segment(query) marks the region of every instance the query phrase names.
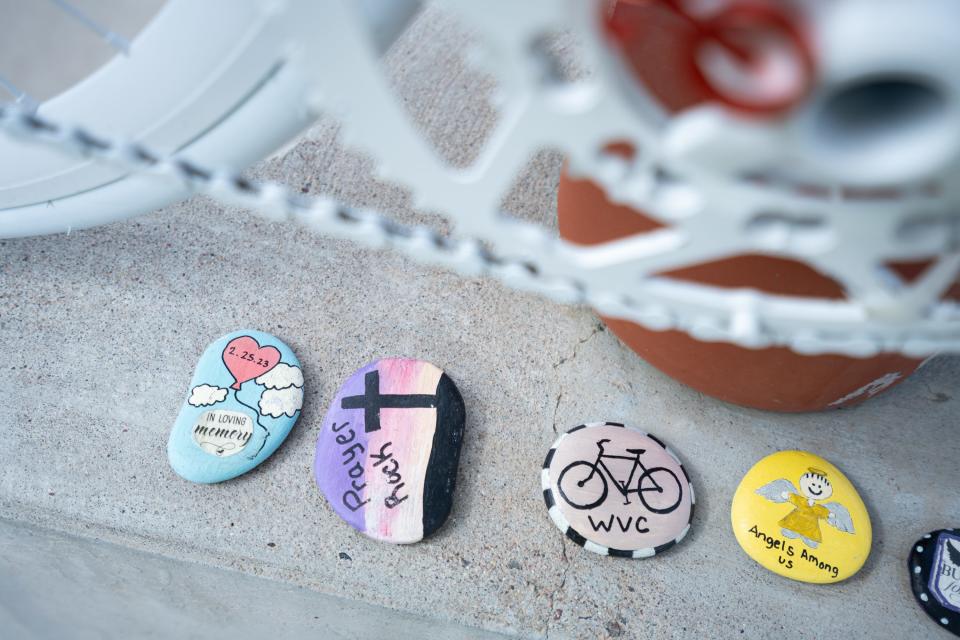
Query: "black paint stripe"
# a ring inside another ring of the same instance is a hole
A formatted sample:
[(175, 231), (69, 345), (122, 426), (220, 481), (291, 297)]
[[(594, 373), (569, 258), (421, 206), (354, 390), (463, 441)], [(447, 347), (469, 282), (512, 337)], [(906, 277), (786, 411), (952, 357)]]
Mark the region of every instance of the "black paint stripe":
[(375, 369), (366, 373), (364, 377), (364, 391), (363, 395), (345, 397), (341, 399), (341, 409), (364, 409), (364, 427), (366, 433), (380, 430), (380, 413), (382, 408), (434, 408), (437, 401), (436, 395), (380, 395), (380, 385), (379, 370)]
[(666, 445), (660, 440), (658, 438), (651, 434), (647, 433), (647, 436), (658, 444), (665, 449), (666, 449)]
[(673, 540), (658, 546), (654, 548), (654, 553), (657, 554), (661, 553), (669, 549), (675, 545), (677, 541)]
[(423, 536), (428, 536), (442, 525), (451, 511), (461, 448), (464, 434), (466, 413), (462, 396), (453, 382), (444, 372), (441, 376), (436, 389), (436, 426), (424, 480), (423, 497)]
[(586, 427), (586, 425), (585, 424), (581, 424), (569, 430), (568, 433), (572, 433), (576, 431), (580, 430)]
[[(396, 394), (383, 394), (378, 396), (381, 408), (432, 408), (437, 400), (436, 396), (424, 394), (402, 395)], [(346, 409), (351, 409), (366, 408), (370, 402), (363, 396), (350, 396), (341, 399), (341, 408)]]
[(634, 553), (632, 551), (610, 548), (608, 548), (608, 553), (611, 557), (632, 558)]
[(695, 508), (695, 503), (692, 502), (691, 504), (689, 517), (688, 522), (689, 525), (692, 522), (694, 514)]
[(582, 547), (586, 544), (586, 539), (571, 527), (568, 527), (566, 533), (567, 537), (580, 546)]
[(554, 498), (553, 493), (549, 488), (543, 491), (544, 497), (548, 510), (552, 508), (556, 503)]
[(611, 426), (622, 427), (626, 426), (622, 423), (612, 422), (607, 422), (604, 424)]
[(556, 449), (551, 448), (548, 453), (543, 464), (544, 470), (549, 468), (555, 453)]
[(692, 484), (692, 483), (688, 474), (686, 470), (682, 464), (680, 466), (686, 480), (688, 484)]

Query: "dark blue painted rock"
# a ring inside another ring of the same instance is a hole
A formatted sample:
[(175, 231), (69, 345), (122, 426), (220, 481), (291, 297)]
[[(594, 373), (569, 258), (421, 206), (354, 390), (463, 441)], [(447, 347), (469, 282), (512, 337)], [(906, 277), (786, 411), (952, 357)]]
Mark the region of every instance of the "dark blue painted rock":
[(950, 530), (939, 530), (926, 534), (913, 545), (908, 561), (912, 590), (919, 604), (940, 627), (960, 637), (960, 528)]

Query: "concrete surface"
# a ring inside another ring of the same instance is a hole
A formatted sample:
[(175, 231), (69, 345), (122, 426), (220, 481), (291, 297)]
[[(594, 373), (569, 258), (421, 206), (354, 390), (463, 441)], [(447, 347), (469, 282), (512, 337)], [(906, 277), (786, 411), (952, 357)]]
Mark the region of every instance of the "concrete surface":
[(345, 597), (324, 596), (303, 588), (134, 550), (127, 547), (0, 520), (0, 623), (3, 639), (30, 638), (85, 640), (107, 638), (163, 638), (194, 639), (228, 637), (238, 640), (278, 637), (338, 639), (376, 637), (393, 628), (401, 629), (393, 637), (441, 640), (450, 637), (489, 640), (503, 636), (369, 605)]
[[(76, 590), (102, 590), (148, 614), (182, 606), (175, 598), (149, 609), (144, 591), (130, 592), (132, 566), (170, 574), (169, 592), (189, 582), (210, 590), (220, 581), (277, 608), (274, 638), (296, 637), (309, 628), (324, 636), (332, 596), (355, 601), (339, 615), (352, 637), (416, 637), (420, 619), (525, 637), (948, 638), (913, 602), (904, 565), (910, 545), (924, 531), (957, 524), (960, 508), (957, 480), (960, 358), (937, 358), (898, 388), (856, 409), (815, 415), (773, 415), (722, 404), (667, 379), (627, 349), (586, 309), (561, 307), (489, 282), (420, 267), (388, 252), (368, 251), (197, 199), (134, 220), (66, 236), (0, 242), (1, 394), (7, 405), (0, 422), (0, 515), (3, 519), (0, 620), (10, 620), (32, 592), (47, 591), (28, 611), (92, 625), (102, 637), (128, 637), (122, 629), (77, 613)], [(385, 546), (358, 535), (335, 516), (311, 478), (312, 450), (328, 400), (351, 371), (383, 354), (414, 356), (438, 363), (457, 381), (468, 407), (468, 421), (453, 515), (438, 535), (410, 547)], [(684, 459), (697, 489), (698, 507), (691, 534), (681, 546), (652, 560), (630, 562), (593, 555), (568, 542), (547, 518), (538, 481), (542, 456), (560, 431), (587, 420), (628, 421), (662, 436)], [(303, 417), (279, 452), (255, 471), (220, 486), (194, 486), (175, 476), (166, 462), (165, 443), (200, 353), (207, 343), (227, 331), (250, 326), (277, 334), (298, 353), (306, 376)], [(875, 545), (865, 568), (850, 581), (827, 587), (791, 582), (767, 572), (741, 553), (729, 527), (729, 502), (740, 476), (760, 457), (783, 448), (811, 449), (839, 465), (860, 489), (873, 518)], [(459, 38), (442, 19), (427, 15), (390, 55), (390, 71), (417, 119), (448, 156), (461, 160), (473, 153), (493, 114), (482, 99), (483, 80), (464, 72), (455, 55)], [(251, 171), (253, 176), (281, 178), (309, 192), (332, 192), (355, 204), (372, 205), (405, 219), (430, 218), (410, 210), (406, 192), (373, 179), (369, 163), (339, 147), (334, 126), (323, 122), (295, 147)], [(545, 153), (536, 159), (508, 201), (522, 216), (547, 220), (552, 214), (560, 159)], [(61, 536), (118, 568), (64, 581), (45, 551)], [(356, 612), (368, 606), (396, 611), (389, 628), (371, 629)], [(238, 575), (270, 578), (258, 588)], [(217, 636), (193, 615), (181, 619)], [(313, 626), (311, 606), (326, 613)]]

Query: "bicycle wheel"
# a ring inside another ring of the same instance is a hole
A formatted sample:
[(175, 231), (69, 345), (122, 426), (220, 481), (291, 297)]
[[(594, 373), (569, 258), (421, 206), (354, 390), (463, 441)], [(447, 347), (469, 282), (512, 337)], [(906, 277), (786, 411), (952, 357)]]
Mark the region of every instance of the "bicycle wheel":
[(669, 513), (676, 509), (682, 499), (682, 486), (675, 473), (664, 467), (654, 467), (647, 470), (640, 478), (638, 483), (640, 500), (649, 511), (659, 514)]
[[(132, 42), (128, 56), (119, 55), (76, 84), (38, 106), (38, 114), (56, 121), (79, 123), (93, 131), (138, 141), (163, 153), (179, 153), (200, 164), (238, 170), (272, 153), (313, 123), (318, 114), (309, 107), (316, 86), (314, 70), (337, 61), (323, 59), (316, 46), (333, 3), (297, 0), (279, 3), (272, 0), (169, 0)], [(0, 238), (68, 231), (104, 223), (154, 209), (191, 194), (184, 184), (145, 175), (128, 176), (127, 171), (0, 136)], [(370, 31), (381, 53), (417, 10), (417, 0), (365, 0), (350, 7)]]
[(561, 495), (566, 502), (575, 509), (584, 510), (591, 509), (603, 503), (607, 497), (608, 489), (607, 481), (602, 472), (595, 464), (583, 460), (573, 462), (562, 470), (557, 482), (557, 486)]

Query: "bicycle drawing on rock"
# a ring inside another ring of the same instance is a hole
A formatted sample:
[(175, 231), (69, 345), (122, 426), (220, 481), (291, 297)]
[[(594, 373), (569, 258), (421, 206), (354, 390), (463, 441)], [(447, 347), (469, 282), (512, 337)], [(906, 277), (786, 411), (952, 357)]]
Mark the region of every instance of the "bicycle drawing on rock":
[[(647, 450), (640, 448), (628, 448), (624, 450), (630, 455), (617, 455), (604, 452), (604, 445), (610, 442), (609, 438), (597, 440), (598, 454), (594, 460), (577, 460), (566, 466), (560, 473), (557, 484), (561, 496), (572, 507), (579, 510), (590, 510), (602, 505), (608, 497), (610, 484), (624, 499), (624, 505), (632, 504), (630, 498), (633, 493), (648, 511), (658, 514), (667, 514), (672, 512), (680, 505), (683, 494), (682, 484), (675, 473), (666, 467), (646, 467), (640, 459)], [(617, 479), (607, 462), (611, 460), (624, 460), (633, 462), (626, 480)]]

